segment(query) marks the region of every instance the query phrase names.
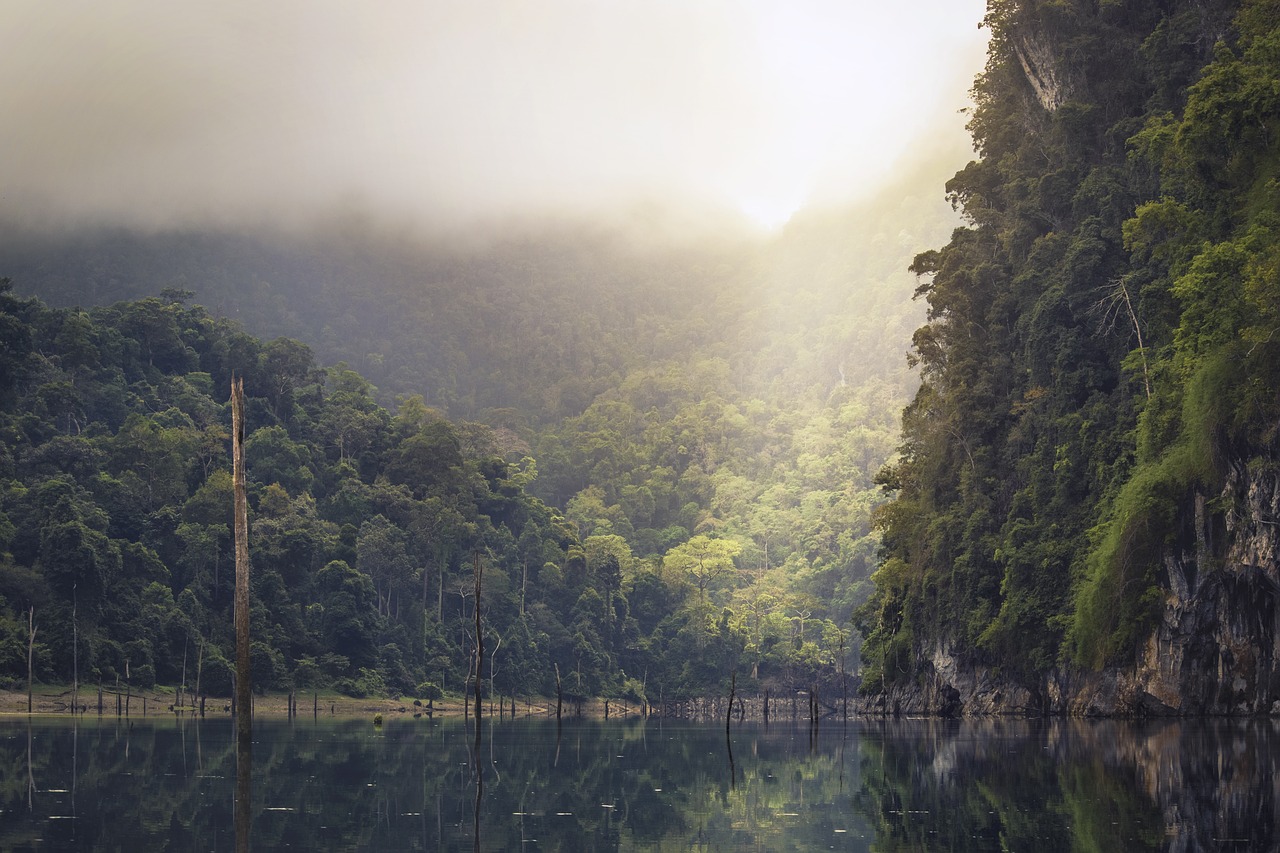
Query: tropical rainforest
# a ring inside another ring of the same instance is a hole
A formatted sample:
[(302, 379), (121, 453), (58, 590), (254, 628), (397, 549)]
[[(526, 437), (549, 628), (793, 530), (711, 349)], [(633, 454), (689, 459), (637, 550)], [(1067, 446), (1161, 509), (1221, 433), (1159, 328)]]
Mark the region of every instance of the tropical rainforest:
[[(501, 695), (570, 694), (662, 702), (738, 689), (843, 691), (857, 670), (865, 694), (934, 690), (922, 707), (954, 711), (954, 672), (984, 672), (1027, 691), (1027, 708), (1053, 706), (1052, 674), (1134, 666), (1179, 602), (1211, 587), (1274, 597), (1280, 426), (1280, 4), (1273, 0), (991, 0), (989, 62), (975, 82), (969, 124), (976, 156), (943, 187), (922, 194), (905, 178), (857, 209), (805, 213), (774, 238), (729, 238), (663, 245), (598, 229), (547, 226), (455, 245), (423, 244), (340, 218), (317, 235), (87, 230), (36, 235), (8, 225), (0, 254), (0, 390), (0, 673), (25, 677), (30, 631), (39, 679), (230, 688), (231, 576), (230, 377), (244, 376), (248, 397), (255, 687), (430, 696), (461, 689), (471, 677), (477, 607), (492, 657), (482, 677)], [(1280, 685), (1249, 634), (1226, 668), (1252, 661), (1244, 689), (1259, 708)], [(1194, 663), (1223, 660), (1203, 621)]]
[(945, 237), (956, 221), (944, 200), (895, 189), (865, 208), (811, 214), (774, 239), (666, 249), (615, 234), (554, 232), (513, 236), (479, 247), (408, 246), (352, 228), (320, 238), (174, 232), (143, 236), (111, 231), (6, 243), (5, 284), (0, 529), (4, 674), (25, 678), (30, 627), (38, 679), (113, 685), (188, 684), (215, 695), (229, 690), (234, 569), (229, 437), (231, 376), (246, 383), (254, 686), (259, 690), (334, 689), (356, 695), (434, 696), (463, 690), (472, 673), (478, 605), (486, 651), (485, 689), (512, 695), (602, 696), (657, 703), (724, 692), (821, 684), (834, 696), (857, 666), (850, 614), (869, 594), (876, 549), (869, 508), (882, 499), (872, 477), (897, 446), (898, 417), (914, 383), (903, 354), (922, 316), (907, 267), (914, 249)]

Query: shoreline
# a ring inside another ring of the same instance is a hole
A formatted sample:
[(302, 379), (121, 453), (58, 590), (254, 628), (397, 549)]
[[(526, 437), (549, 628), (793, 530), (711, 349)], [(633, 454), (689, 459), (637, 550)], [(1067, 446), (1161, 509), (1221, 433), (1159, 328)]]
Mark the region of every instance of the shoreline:
[[(377, 697), (357, 698), (331, 692), (296, 692), (295, 716), (360, 717), (381, 714), (387, 717), (462, 717), (468, 713), (461, 696), (451, 695), (431, 702), (423, 701), (416, 705), (413, 697)], [(81, 689), (77, 698), (82, 717), (122, 717), (199, 716), (199, 707), (179, 706), (175, 688), (158, 687), (131, 693), (103, 689), (101, 714), (98, 707), (99, 695), (97, 685)], [(39, 685), (32, 692), (31, 716), (71, 716), (72, 691), (69, 686)], [(599, 700), (582, 704), (581, 715), (574, 704), (565, 705), (565, 716), (634, 716), (642, 713), (638, 707), (612, 700), (608, 703)], [(253, 696), (254, 714), (274, 718), (288, 718), (290, 693), (273, 693)], [(515, 700), (514, 717), (555, 717), (555, 698), (543, 697)], [(0, 690), (0, 717), (26, 716), (28, 712), (26, 691)], [(231, 717), (231, 699), (227, 697), (206, 697), (204, 718)], [(486, 701), (485, 716), (512, 717), (511, 697), (502, 697), (503, 711), (498, 710), (498, 696)]]

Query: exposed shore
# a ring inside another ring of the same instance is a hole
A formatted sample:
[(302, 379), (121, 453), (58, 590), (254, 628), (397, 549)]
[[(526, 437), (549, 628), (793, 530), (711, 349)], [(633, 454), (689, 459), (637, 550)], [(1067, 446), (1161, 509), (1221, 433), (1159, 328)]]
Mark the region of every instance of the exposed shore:
[[(295, 693), (296, 713), (300, 716), (370, 716), (381, 713), (385, 717), (422, 715), (461, 716), (465, 713), (462, 697), (454, 695), (416, 705), (414, 698), (355, 698), (331, 692), (321, 691)], [(174, 688), (156, 687), (147, 690), (129, 693), (103, 690), (101, 715), (156, 716), (191, 713), (192, 709), (178, 703)], [(33, 690), (31, 712), (40, 715), (69, 715), (72, 698), (71, 687), (56, 685), (39, 685)], [(288, 717), (290, 698), (285, 692), (254, 696), (254, 715)], [(516, 699), (514, 713), (518, 717), (555, 715), (555, 700), (545, 698)], [(586, 716), (626, 716), (640, 713), (636, 706), (612, 701), (607, 711), (603, 702), (584, 703), (580, 712)], [(29, 709), (26, 691), (0, 690), (0, 715), (25, 715)], [(81, 687), (77, 701), (85, 715), (98, 716), (98, 690), (96, 686)], [(204, 710), (206, 717), (230, 716), (230, 698), (207, 697)], [(486, 702), (485, 715), (498, 716), (498, 697)], [(504, 717), (512, 715), (511, 698), (502, 696)], [(568, 703), (563, 710), (566, 717), (580, 713), (577, 705)]]
[[(299, 715), (354, 716), (381, 714), (385, 716), (423, 714), (429, 711), (437, 716), (463, 715), (462, 698), (453, 696), (414, 706), (414, 698), (358, 698), (322, 691), (317, 693), (300, 692), (295, 695), (296, 711)], [(174, 688), (158, 687), (126, 694), (103, 690), (102, 716), (116, 716), (119, 699), (119, 713), (131, 716), (156, 716), (193, 711), (177, 702)], [(33, 690), (32, 713), (44, 715), (69, 715), (72, 697), (71, 687), (43, 685)], [(256, 715), (288, 717), (290, 696), (281, 692), (254, 696), (254, 711)], [(27, 714), (28, 699), (25, 691), (0, 690), (0, 715)], [(97, 716), (99, 712), (97, 686), (80, 689), (78, 701), (85, 715)], [(206, 697), (204, 710), (206, 717), (230, 716), (230, 698)], [(530, 709), (523, 703), (517, 703), (517, 714), (546, 714), (546, 704), (533, 704)], [(505, 713), (510, 713), (509, 699)]]

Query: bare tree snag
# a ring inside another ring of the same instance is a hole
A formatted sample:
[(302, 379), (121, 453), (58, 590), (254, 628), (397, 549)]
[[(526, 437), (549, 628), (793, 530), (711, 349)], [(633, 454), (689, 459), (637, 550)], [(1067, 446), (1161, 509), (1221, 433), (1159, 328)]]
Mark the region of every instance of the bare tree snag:
[(201, 682), (202, 670), (205, 642), (201, 637), (198, 653), (197, 668), (195, 690), (195, 696), (200, 703), (201, 716), (203, 716), (203, 696), (201, 688)]
[(1149, 401), (1152, 395), (1151, 379), (1145, 344), (1142, 333), (1142, 327), (1132, 301), (1127, 284), (1128, 276), (1122, 276), (1099, 288), (1106, 293), (1089, 310), (1101, 314), (1100, 329), (1114, 331), (1122, 309), (1127, 316), (1134, 332), (1142, 359), (1144, 390)]
[(848, 708), (847, 681), (845, 669), (845, 649), (846, 635), (844, 629), (839, 629), (839, 672), (842, 694), (842, 718), (847, 721), (848, 717)]
[(477, 742), (479, 742), (480, 734), (479, 725), (482, 713), (482, 690), (484, 654), (484, 648), (481, 619), (482, 566), (478, 550), (473, 553), (473, 564), (475, 587), (475, 615), (476, 649), (475, 696), (475, 713), (477, 725)]
[(34, 625), (34, 606), (29, 607), (29, 631), (28, 654), (28, 706), (27, 710), (29, 715), (33, 713), (33, 657), (34, 643), (37, 631)]
[(726, 713), (726, 735), (728, 735), (730, 730), (730, 726), (733, 710), (733, 705), (736, 695), (736, 669), (731, 674), (731, 684), (729, 694), (728, 709)]
[(562, 686), (558, 663), (554, 663), (555, 672), (556, 694), (557, 698), (556, 707), (556, 716), (558, 722), (561, 718), (563, 696), (562, 691)]
[(73, 716), (77, 713), (78, 703), (78, 623), (77, 619), (78, 601), (76, 594), (77, 584), (73, 584), (73, 609), (72, 616), (73, 638), (73, 679), (72, 702), (71, 707)]
[(243, 378), (232, 379), (231, 399), (233, 424), (232, 437), (236, 577), (234, 603), (234, 616), (236, 640), (236, 692), (237, 732), (240, 740), (250, 740), (252, 731), (249, 632), (249, 565), (246, 478), (244, 456), (244, 441), (245, 435)]

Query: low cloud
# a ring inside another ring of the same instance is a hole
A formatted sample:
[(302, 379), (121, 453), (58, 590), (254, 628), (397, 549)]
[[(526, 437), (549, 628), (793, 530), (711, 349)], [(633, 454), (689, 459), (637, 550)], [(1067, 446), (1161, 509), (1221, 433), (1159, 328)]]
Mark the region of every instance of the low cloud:
[(650, 209), (728, 211), (774, 225), (800, 204), (854, 197), (882, 179), (904, 149), (929, 135), (960, 133), (959, 109), (982, 56), (981, 2), (917, 1), (881, 8), (832, 0), (781, 2), (727, 0), (620, 2), (613, 0), (386, 0), (365, 4), (320, 0), (164, 4), (150, 0), (56, 3), (3, 0), (6, 24), (0, 37), (0, 216), (35, 227), (92, 222), (147, 228), (235, 223), (306, 225), (339, 209), (429, 230), (546, 216), (597, 217)]

